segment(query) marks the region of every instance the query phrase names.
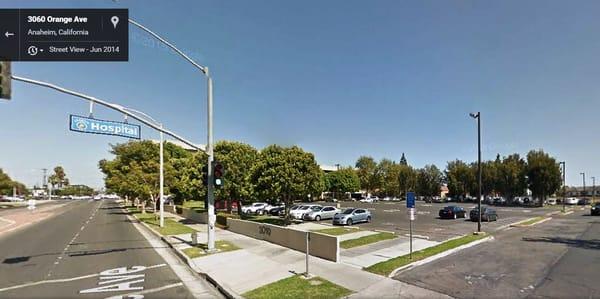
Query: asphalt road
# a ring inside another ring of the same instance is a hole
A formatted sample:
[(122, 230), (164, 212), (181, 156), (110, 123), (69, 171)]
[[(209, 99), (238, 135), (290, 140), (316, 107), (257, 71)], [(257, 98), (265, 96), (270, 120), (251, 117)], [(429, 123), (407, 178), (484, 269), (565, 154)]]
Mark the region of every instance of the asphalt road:
[(596, 220), (590, 219), (589, 212), (578, 211), (568, 216), (558, 216), (549, 221), (527, 228), (511, 228), (495, 234), (495, 239), (410, 270), (397, 274), (394, 279), (437, 291), (458, 298), (515, 298), (538, 297), (561, 298), (589, 298), (598, 296), (600, 269), (597, 265), (600, 258), (598, 239), (600, 228)]
[(132, 224), (115, 201), (77, 201), (66, 206), (61, 214), (31, 225), (16, 232), (4, 236), (0, 235), (0, 298), (101, 298), (143, 292), (145, 298), (192, 298), (192, 295), (165, 261)]
[[(431, 240), (436, 241), (443, 241), (455, 237), (470, 233), (477, 230), (477, 223), (466, 219), (439, 219), (438, 214), (439, 210), (448, 205), (457, 205), (463, 207), (467, 213), (467, 218), (470, 210), (477, 205), (473, 203), (427, 203), (417, 200), (416, 205), (417, 214), (416, 219), (413, 223), (413, 233), (422, 236), (427, 237)], [(356, 225), (366, 229), (390, 231), (403, 235), (409, 233), (409, 221), (405, 202), (380, 202), (374, 203), (350, 202), (340, 202), (341, 209), (348, 207), (365, 208), (371, 212), (372, 216), (372, 222), (358, 224)], [(552, 208), (491, 206), (497, 211), (498, 217), (498, 221), (490, 222), (482, 222), (482, 230), (487, 231), (496, 231), (504, 228), (513, 223), (533, 217), (543, 215), (556, 210)], [(325, 205), (336, 205), (333, 203), (319, 203)], [(323, 223), (331, 223), (331, 220), (324, 220)]]

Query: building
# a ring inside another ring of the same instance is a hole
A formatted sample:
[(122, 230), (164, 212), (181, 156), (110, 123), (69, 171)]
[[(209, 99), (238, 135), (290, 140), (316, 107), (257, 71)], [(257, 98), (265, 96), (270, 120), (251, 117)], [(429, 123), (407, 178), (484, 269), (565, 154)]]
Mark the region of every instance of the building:
[(567, 187), (567, 191), (566, 193), (567, 197), (585, 197), (600, 196), (600, 188), (596, 187), (595, 190), (595, 194), (593, 194), (594, 188), (593, 186), (587, 186), (585, 187), (585, 191), (584, 193), (584, 189), (581, 185), (581, 187)]

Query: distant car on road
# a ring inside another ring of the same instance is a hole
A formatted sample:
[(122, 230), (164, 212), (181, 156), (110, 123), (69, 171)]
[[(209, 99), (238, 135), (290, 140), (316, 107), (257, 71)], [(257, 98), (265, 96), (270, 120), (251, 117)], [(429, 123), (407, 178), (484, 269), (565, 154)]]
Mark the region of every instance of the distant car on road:
[(249, 206), (242, 206), (242, 213), (247, 214), (257, 214), (262, 213), (263, 209), (267, 206), (267, 203), (261, 202), (256, 202)]
[(359, 222), (371, 222), (371, 214), (368, 210), (364, 209), (348, 208), (342, 212), (335, 215), (332, 222), (335, 226), (336, 224), (343, 225), (352, 225)]
[(335, 214), (339, 213), (338, 209), (332, 206), (326, 206), (319, 209), (313, 209), (304, 215), (303, 219), (308, 220), (312, 220), (319, 221), (323, 219), (331, 219), (333, 218)]
[(449, 219), (466, 218), (466, 212), (462, 207), (456, 206), (447, 206), (440, 210), (439, 211), (439, 217), (442, 219)]
[[(488, 207), (482, 207), (481, 218), (482, 221), (490, 222), (491, 221), (497, 221), (498, 216), (495, 210)], [(478, 221), (479, 215), (478, 217), (479, 210), (476, 208), (470, 211), (470, 220), (473, 221)]]
[(592, 205), (591, 210), (591, 215), (600, 215), (600, 202), (598, 203), (594, 203), (596, 204)]

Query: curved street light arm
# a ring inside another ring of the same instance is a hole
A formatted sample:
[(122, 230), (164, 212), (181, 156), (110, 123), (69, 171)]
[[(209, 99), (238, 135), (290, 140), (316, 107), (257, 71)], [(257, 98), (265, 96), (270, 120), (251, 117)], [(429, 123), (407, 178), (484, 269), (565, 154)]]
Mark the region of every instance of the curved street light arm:
[(53, 89), (60, 92), (84, 99), (117, 111), (129, 116), (156, 130), (172, 137), (180, 141), (197, 150), (204, 151), (206, 149), (199, 146), (171, 131), (163, 128), (131, 112), (127, 111), (128, 108), (126, 108), (118, 104), (111, 103), (97, 98), (64, 88), (58, 86), (50, 83), (12, 75), (11, 78), (15, 80), (28, 83)]

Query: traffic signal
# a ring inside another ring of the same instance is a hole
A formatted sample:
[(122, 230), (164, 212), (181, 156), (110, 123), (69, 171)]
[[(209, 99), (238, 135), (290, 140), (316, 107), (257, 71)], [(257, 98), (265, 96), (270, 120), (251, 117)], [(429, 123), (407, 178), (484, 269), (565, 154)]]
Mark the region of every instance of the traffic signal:
[(0, 61), (0, 98), (5, 99), (10, 99), (11, 97), (11, 65), (9, 61)]
[(218, 188), (223, 186), (223, 181), (224, 169), (223, 165), (219, 162), (218, 161), (214, 161), (213, 164), (213, 172), (214, 182), (214, 186)]
[(208, 168), (206, 165), (202, 167), (202, 182), (204, 186), (207, 186), (208, 184)]

